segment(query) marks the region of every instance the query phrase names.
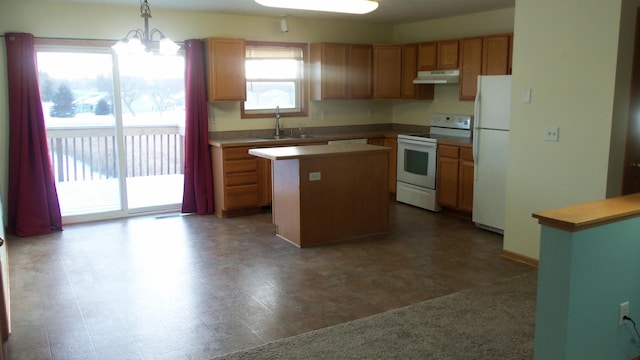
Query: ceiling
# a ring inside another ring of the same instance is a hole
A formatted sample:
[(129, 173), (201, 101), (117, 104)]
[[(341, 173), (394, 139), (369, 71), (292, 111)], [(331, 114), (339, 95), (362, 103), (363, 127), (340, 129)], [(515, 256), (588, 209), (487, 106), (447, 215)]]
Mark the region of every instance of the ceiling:
[[(353, 15), (279, 9), (265, 7), (258, 4), (253, 0), (148, 0), (153, 13), (153, 8), (161, 8), (200, 11), (210, 11), (224, 13), (269, 16), (288, 16), (368, 22), (390, 24), (398, 24), (480, 12), (512, 7), (515, 7), (515, 0), (377, 0), (380, 6), (374, 12), (364, 15)], [(47, 2), (128, 5), (139, 7), (139, 0), (41, 0)]]

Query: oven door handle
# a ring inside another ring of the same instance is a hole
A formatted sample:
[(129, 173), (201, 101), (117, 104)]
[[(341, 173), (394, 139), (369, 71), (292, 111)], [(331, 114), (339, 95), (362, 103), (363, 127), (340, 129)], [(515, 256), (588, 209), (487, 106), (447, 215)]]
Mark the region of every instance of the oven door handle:
[(432, 142), (428, 142), (418, 141), (407, 139), (398, 139), (398, 143), (400, 144), (403, 143), (407, 144), (418, 145), (430, 148), (435, 148), (437, 147), (437, 143)]

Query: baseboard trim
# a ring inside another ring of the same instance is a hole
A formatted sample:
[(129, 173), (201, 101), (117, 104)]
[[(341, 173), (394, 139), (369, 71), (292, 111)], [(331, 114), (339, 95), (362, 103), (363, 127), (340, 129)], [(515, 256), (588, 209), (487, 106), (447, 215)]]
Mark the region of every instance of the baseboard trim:
[(501, 257), (509, 260), (526, 264), (536, 268), (538, 268), (539, 260), (513, 252), (506, 250), (502, 249)]

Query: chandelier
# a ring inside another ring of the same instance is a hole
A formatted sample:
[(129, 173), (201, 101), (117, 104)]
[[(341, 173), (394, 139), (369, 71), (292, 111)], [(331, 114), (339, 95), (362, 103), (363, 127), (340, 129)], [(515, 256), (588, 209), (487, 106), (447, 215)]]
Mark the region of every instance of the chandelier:
[(155, 28), (149, 31), (149, 18), (152, 18), (150, 7), (147, 0), (141, 0), (140, 7), (141, 17), (144, 18), (144, 29), (139, 29), (131, 30), (119, 41), (111, 47), (119, 54), (140, 54), (152, 52), (156, 45), (153, 39), (156, 34), (159, 35), (158, 47), (161, 54), (166, 55), (174, 55), (178, 50), (181, 47), (167, 37), (159, 30)]

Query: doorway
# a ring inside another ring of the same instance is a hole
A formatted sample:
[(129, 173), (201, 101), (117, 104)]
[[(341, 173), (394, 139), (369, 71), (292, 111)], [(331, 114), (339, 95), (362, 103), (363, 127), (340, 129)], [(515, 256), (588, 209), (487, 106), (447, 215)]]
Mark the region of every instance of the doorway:
[(134, 56), (116, 56), (110, 48), (87, 48), (38, 47), (37, 54), (40, 88), (49, 148), (64, 223), (97, 220), (147, 212), (178, 211), (182, 201), (184, 158), (184, 56), (156, 56), (149, 54)]

